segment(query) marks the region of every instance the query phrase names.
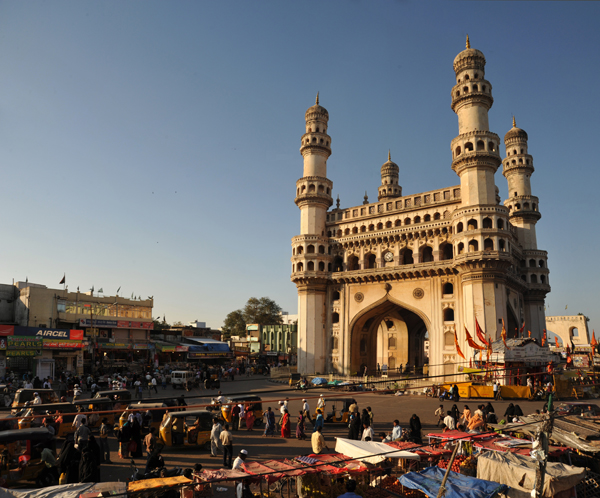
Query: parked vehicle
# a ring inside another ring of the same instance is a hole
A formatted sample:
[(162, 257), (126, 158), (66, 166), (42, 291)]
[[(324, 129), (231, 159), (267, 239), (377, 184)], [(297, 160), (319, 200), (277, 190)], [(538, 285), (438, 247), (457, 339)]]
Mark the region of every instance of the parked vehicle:
[[(98, 398), (108, 398), (117, 401), (121, 401), (124, 405), (131, 401), (132, 397), (130, 391), (126, 389), (121, 389), (119, 390), (112, 390), (98, 391), (93, 399)], [(119, 409), (118, 407), (114, 409)]]
[(18, 408), (24, 407), (27, 402), (31, 402), (34, 398), (34, 393), (38, 393), (44, 404), (53, 403), (58, 403), (59, 399), (56, 393), (51, 389), (29, 389), (21, 388), (16, 391), (14, 400), (11, 406), (13, 415), (17, 413)]
[(171, 383), (174, 389), (179, 387), (184, 389), (186, 385), (191, 384), (195, 381), (195, 374), (190, 371), (172, 371), (171, 374)]
[(557, 406), (556, 410), (559, 415), (579, 415), (585, 418), (589, 418), (600, 419), (600, 407), (596, 404), (589, 402), (565, 402)]
[[(351, 398), (335, 398), (331, 400), (331, 411), (325, 415), (325, 422), (330, 423), (334, 423), (349, 424), (349, 407), (356, 401)], [(315, 416), (316, 418), (316, 411)]]
[(56, 403), (33, 405), (26, 407), (18, 414), (18, 426), (21, 430), (26, 429), (42, 427), (43, 418), (49, 419), (48, 420), (54, 428), (56, 437), (64, 437), (68, 434), (76, 431), (72, 426), (73, 421), (78, 410), (76, 406), (72, 403), (64, 402), (66, 403)]
[(204, 410), (193, 410), (195, 411), (172, 412), (168, 412), (164, 417), (160, 427), (159, 434), (161, 444), (169, 447), (188, 446), (204, 446), (210, 449), (210, 433), (212, 428), (214, 416), (210, 411)]
[(110, 412), (108, 413), (96, 413), (88, 416), (88, 426), (91, 429), (99, 428), (105, 416), (108, 420), (108, 424), (113, 425), (114, 423), (115, 413), (110, 410), (120, 410), (122, 405), (121, 401), (108, 398), (109, 397), (102, 397), (97, 398), (77, 400), (72, 403), (77, 407), (77, 411), (90, 412)]
[(48, 468), (41, 458), (41, 453), (44, 448), (53, 448), (53, 436), (47, 428), (33, 428), (29, 429), (12, 430), (0, 432), (0, 481), (3, 487), (11, 487), (17, 485), (21, 485), (26, 481), (34, 481), (37, 487), (43, 487), (58, 484), (58, 472), (56, 468)]
[(164, 403), (157, 402), (155, 403), (131, 403), (119, 417), (119, 428), (122, 428), (130, 413), (135, 412), (140, 412), (143, 418), (142, 429), (142, 433), (148, 433), (151, 427), (155, 427), (158, 431), (165, 414), (168, 412), (171, 405)]
[(132, 473), (129, 481), (132, 482), (141, 480), (152, 479), (164, 478), (169, 477), (174, 477), (182, 475), (183, 471), (180, 467), (175, 467), (169, 471), (164, 465), (164, 460), (162, 460), (162, 456), (159, 455), (161, 463), (161, 466), (154, 469), (144, 474), (140, 473), (134, 460), (132, 458), (130, 464), (130, 468)]

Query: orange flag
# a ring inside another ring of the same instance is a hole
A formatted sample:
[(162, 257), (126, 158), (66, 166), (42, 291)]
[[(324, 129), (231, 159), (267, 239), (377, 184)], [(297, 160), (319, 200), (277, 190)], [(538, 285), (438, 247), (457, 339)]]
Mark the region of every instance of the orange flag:
[(503, 318), (502, 319), (502, 329), (501, 336), (504, 344), (507, 350), (509, 349), (509, 348), (506, 343), (506, 331), (505, 324)]
[(593, 336), (592, 338), (591, 345), (593, 348), (594, 349), (596, 348), (598, 343), (597, 342), (595, 336), (595, 332), (593, 329)]
[(482, 346), (480, 346), (473, 341), (472, 337), (465, 325), (466, 340), (470, 347), (477, 350), (482, 350), (486, 348)]
[(531, 332), (532, 331), (528, 330), (528, 337), (531, 338)]
[(555, 344), (556, 348), (557, 348), (561, 347), (559, 345), (558, 338), (559, 337), (555, 336)]
[(454, 336), (456, 351), (457, 349), (457, 354), (464, 359), (466, 359), (461, 350), (458, 343), (456, 331), (454, 331)]
[(547, 341), (547, 333), (546, 329), (543, 329), (543, 333), (541, 345), (544, 347)]
[(478, 338), (480, 341), (481, 342), (487, 346), (488, 346), (488, 343), (485, 338), (485, 335), (480, 327), (478, 323), (477, 318), (475, 318), (476, 332), (476, 334)]

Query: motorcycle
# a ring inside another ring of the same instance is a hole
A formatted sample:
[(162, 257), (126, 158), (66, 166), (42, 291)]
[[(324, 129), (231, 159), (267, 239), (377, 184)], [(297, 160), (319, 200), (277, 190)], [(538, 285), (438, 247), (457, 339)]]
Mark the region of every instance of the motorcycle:
[(305, 393), (307, 392), (308, 388), (308, 384), (307, 384), (303, 382), (298, 382), (296, 385), (296, 390), (301, 390)]
[(445, 391), (439, 395), (439, 399), (440, 401), (451, 400), (456, 400), (458, 401), (449, 391)]
[(132, 472), (131, 476), (129, 480), (132, 482), (141, 480), (161, 478), (171, 477), (175, 477), (179, 476), (183, 474), (183, 470), (179, 467), (175, 467), (169, 471), (164, 465), (164, 461), (161, 455), (158, 455), (159, 461), (158, 463), (160, 466), (144, 474), (139, 472), (134, 460), (131, 458), (130, 464), (130, 468)]

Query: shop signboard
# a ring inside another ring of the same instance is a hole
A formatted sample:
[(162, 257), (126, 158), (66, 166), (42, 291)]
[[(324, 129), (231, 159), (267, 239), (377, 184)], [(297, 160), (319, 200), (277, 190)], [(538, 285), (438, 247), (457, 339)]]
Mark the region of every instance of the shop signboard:
[(259, 325), (257, 324), (250, 324), (246, 325), (246, 330), (249, 331), (255, 331), (259, 330)]
[(589, 368), (589, 356), (587, 355), (574, 355), (573, 358), (573, 366), (576, 368)]
[(18, 350), (7, 350), (5, 354), (9, 357), (34, 357), (42, 354), (40, 350), (26, 349), (20, 349), (22, 350), (16, 349)]
[(83, 340), (83, 330), (79, 329), (72, 330), (66, 329), (38, 328), (40, 327), (23, 327), (17, 326), (15, 329), (15, 336), (32, 336), (46, 339), (61, 340), (72, 340), (79, 341)]
[(100, 346), (105, 349), (116, 349), (127, 350), (131, 349), (132, 345), (131, 344), (123, 343), (104, 343), (100, 345)]
[[(93, 327), (114, 328), (137, 329), (154, 330), (154, 324), (152, 321), (148, 322), (127, 321), (117, 320), (113, 320), (93, 319)], [(79, 320), (79, 325), (83, 327), (92, 327), (92, 320), (87, 318)]]
[(189, 346), (175, 346), (175, 352), (188, 352), (189, 348)]
[(7, 349), (10, 350), (20, 349), (25, 350), (34, 350), (38, 349), (41, 350), (43, 345), (43, 340), (41, 337), (31, 336), (7, 336)]
[(172, 346), (163, 345), (159, 346), (162, 352), (175, 352), (175, 346)]
[(7, 339), (4, 337), (0, 337), (0, 350), (6, 350), (7, 348)]
[(188, 359), (210, 359), (225, 358), (229, 358), (233, 357), (233, 353), (229, 352), (222, 352), (224, 353), (216, 352), (209, 352), (203, 353), (188, 353)]
[(0, 325), (0, 336), (5, 336), (14, 335), (14, 326), (4, 325)]
[(43, 349), (64, 349), (73, 348), (78, 349), (83, 347), (83, 342), (76, 340), (61, 340), (43, 339)]
[(148, 344), (146, 343), (135, 343), (134, 345), (134, 349), (138, 350), (142, 350), (148, 349)]

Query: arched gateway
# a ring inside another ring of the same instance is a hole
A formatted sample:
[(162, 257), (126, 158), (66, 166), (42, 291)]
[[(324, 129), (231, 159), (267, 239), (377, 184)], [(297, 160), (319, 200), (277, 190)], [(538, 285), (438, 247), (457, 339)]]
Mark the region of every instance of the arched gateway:
[(423, 366), (426, 361), (424, 343), (427, 330), (427, 326), (423, 318), (419, 314), (396, 302), (387, 295), (384, 299), (370, 306), (357, 314), (350, 324), (350, 338), (348, 345), (351, 371), (363, 373), (366, 367), (369, 372), (374, 372), (378, 366), (387, 365), (390, 370), (405, 368), (410, 365), (417, 366)]
[[(450, 106), (458, 116), (459, 135), (450, 142), (451, 165), (461, 184), (407, 196), (399, 185), (400, 167), (390, 159), (382, 165), (377, 201), (371, 203), (366, 194), (363, 203), (342, 209), (339, 200), (331, 210), (333, 182), (327, 178), (327, 161), (332, 152), (328, 111), (317, 102), (305, 114), (306, 125), (300, 148), (304, 161), (304, 176), (297, 181), (295, 201), (301, 212), (300, 234), (292, 239), (292, 280), (298, 287), (298, 370), (305, 374), (337, 372), (348, 374), (386, 364), (391, 368), (420, 366), (426, 361), (423, 345), (426, 332), (429, 338), (429, 372), (434, 375), (454, 375), (459, 364), (468, 364), (474, 352), (466, 340), (465, 327), (474, 335), (476, 319), (488, 338), (498, 339), (504, 322), (509, 338), (524, 321), (534, 337), (540, 339), (545, 325), (544, 300), (550, 290), (547, 253), (537, 248), (536, 223), (541, 217), (538, 198), (532, 195), (533, 158), (528, 152), (528, 133), (514, 125), (503, 138), (507, 156), (500, 158), (501, 139), (489, 130), (488, 112), (492, 105), (491, 85), (485, 78), (485, 56), (468, 45), (454, 60), (455, 77)], [(509, 198), (501, 203), (493, 175), (501, 165), (508, 184)], [(455, 337), (466, 359), (458, 358)], [(434, 168), (422, 173), (434, 177)]]

